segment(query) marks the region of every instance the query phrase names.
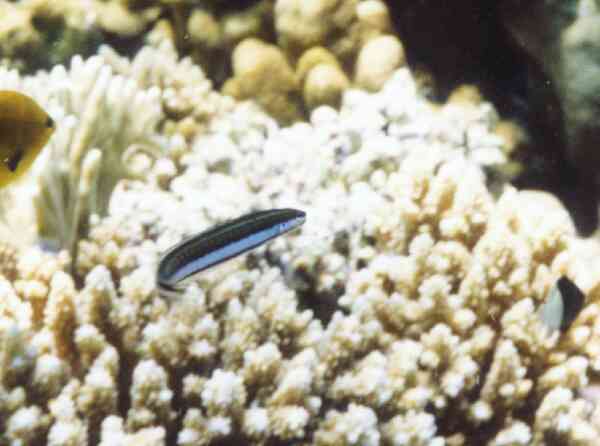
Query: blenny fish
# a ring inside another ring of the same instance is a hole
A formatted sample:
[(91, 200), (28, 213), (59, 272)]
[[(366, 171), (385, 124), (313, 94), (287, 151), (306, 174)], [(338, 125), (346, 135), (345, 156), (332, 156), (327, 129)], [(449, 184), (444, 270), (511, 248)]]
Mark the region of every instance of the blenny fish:
[(165, 296), (180, 291), (182, 285), (197, 274), (209, 268), (255, 248), (275, 238), (299, 227), (304, 223), (306, 216), (305, 212), (293, 209), (275, 209), (251, 213), (217, 226), (188, 238), (173, 246), (164, 254), (159, 262), (156, 278), (159, 292)]

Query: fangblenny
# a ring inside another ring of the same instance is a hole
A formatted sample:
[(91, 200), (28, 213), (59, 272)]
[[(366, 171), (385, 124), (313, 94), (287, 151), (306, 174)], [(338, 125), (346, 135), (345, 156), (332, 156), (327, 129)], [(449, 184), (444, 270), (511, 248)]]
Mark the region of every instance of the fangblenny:
[(182, 241), (171, 248), (161, 257), (157, 272), (157, 286), (161, 294), (167, 295), (176, 291), (186, 281), (200, 272), (259, 246), (281, 235), (301, 226), (304, 222), (306, 217), (305, 212), (293, 209), (274, 209), (251, 213), (212, 228)]

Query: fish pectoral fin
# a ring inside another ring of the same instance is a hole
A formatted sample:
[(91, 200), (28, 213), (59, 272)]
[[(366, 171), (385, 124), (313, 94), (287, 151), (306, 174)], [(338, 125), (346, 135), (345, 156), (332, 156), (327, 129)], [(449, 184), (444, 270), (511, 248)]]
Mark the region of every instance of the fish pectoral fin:
[(21, 150), (17, 150), (12, 156), (6, 157), (3, 161), (7, 168), (12, 172), (16, 171), (17, 168), (19, 164), (23, 157), (23, 151)]

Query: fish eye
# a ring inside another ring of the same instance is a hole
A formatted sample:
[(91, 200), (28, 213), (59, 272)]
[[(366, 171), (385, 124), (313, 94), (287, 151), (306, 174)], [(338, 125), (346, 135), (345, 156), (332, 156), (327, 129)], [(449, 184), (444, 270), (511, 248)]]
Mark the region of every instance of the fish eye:
[(50, 117), (48, 115), (48, 117), (45, 124), (46, 124), (46, 127), (51, 128), (55, 127), (54, 126), (54, 120)]

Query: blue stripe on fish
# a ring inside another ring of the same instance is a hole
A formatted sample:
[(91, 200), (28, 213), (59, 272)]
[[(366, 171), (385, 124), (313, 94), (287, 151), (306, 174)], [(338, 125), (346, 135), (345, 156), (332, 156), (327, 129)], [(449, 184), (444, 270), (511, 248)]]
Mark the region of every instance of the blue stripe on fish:
[(299, 227), (305, 222), (306, 214), (302, 211), (291, 209), (275, 209), (252, 213), (222, 224), (182, 241), (168, 250), (160, 260), (157, 275), (157, 284), (160, 290), (166, 294), (177, 291), (177, 285), (198, 273), (257, 247), (279, 236)]

